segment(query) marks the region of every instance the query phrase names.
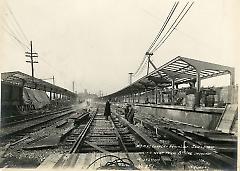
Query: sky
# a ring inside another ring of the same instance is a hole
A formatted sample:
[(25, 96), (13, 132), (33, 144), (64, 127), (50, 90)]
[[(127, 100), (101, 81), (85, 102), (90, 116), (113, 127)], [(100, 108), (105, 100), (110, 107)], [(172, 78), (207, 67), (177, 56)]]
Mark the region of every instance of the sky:
[[(35, 71), (35, 76), (42, 79), (49, 78), (54, 75), (56, 85), (72, 90), (72, 82), (75, 81), (75, 90), (80, 93), (85, 89), (92, 93), (97, 93), (101, 90), (105, 95), (118, 90), (128, 85), (129, 78), (128, 73), (136, 71), (145, 53), (161, 27), (175, 1), (169, 0), (70, 0), (0, 0), (1, 15), (0, 13), (0, 68), (1, 72), (13, 71), (20, 71), (31, 75), (31, 69), (30, 64), (25, 62), (26, 58), (24, 53), (28, 50), (30, 40), (33, 41), (33, 50), (39, 54), (37, 60), (39, 63), (34, 65)], [(178, 56), (182, 56), (203, 61), (211, 62), (236, 68), (236, 79), (238, 82), (239, 48), (239, 41), (238, 37), (239, 29), (239, 18), (237, 14), (238, 0), (195, 0), (194, 4), (187, 15), (168, 39), (154, 54), (152, 59), (156, 66), (158, 67)], [(203, 81), (204, 84), (208, 84), (223, 85), (229, 82), (229, 77), (222, 77), (208, 81)], [(181, 0), (174, 14), (175, 18), (187, 1)], [(9, 28), (14, 32), (16, 36), (22, 43), (20, 43), (13, 36), (9, 34)], [(26, 36), (25, 38), (16, 24), (15, 18)], [(138, 77), (134, 77), (133, 80), (138, 79), (147, 72), (145, 71)]]

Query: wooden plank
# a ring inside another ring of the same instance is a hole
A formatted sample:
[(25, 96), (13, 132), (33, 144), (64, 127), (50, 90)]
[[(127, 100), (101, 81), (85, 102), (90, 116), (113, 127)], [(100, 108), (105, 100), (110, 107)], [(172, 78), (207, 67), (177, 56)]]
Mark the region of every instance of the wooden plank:
[(44, 138), (39, 140), (39, 141), (33, 143), (29, 145), (24, 146), (23, 149), (25, 150), (38, 149), (47, 148), (51, 148), (57, 146), (58, 146), (58, 144), (60, 141), (61, 135), (51, 135), (49, 136)]
[(87, 169), (90, 164), (91, 164), (93, 160), (92, 161), (93, 156), (94, 158), (93, 153), (87, 153), (86, 157), (85, 157), (83, 165), (83, 169)]
[(101, 153), (95, 153), (95, 157), (93, 161), (92, 162), (95, 160), (97, 160), (93, 165), (92, 167), (91, 165), (91, 169), (98, 169), (106, 163), (102, 163), (102, 159), (99, 159), (103, 156), (107, 154)]
[(109, 154), (111, 153), (106, 150), (90, 142), (86, 141), (83, 141), (86, 143), (96, 149), (103, 153), (108, 154)]
[(236, 104), (228, 104), (222, 115), (222, 117), (218, 125), (217, 130), (219, 130), (226, 133), (229, 133), (235, 116), (236, 113), (237, 115), (237, 111), (238, 105)]
[[(101, 162), (99, 161), (97, 161), (94, 166), (94, 169), (96, 169), (100, 167), (101, 166)], [(100, 158), (101, 157), (101, 153), (95, 153), (95, 160)]]
[(68, 167), (72, 168), (76, 166), (75, 165), (79, 157), (79, 154), (75, 153), (74, 153), (70, 155), (68, 159), (64, 162), (63, 167), (66, 168), (70, 168)]
[(84, 153), (81, 153), (81, 155), (80, 153), (77, 161), (75, 165), (75, 169), (84, 169), (84, 165), (85, 159), (88, 154)]
[(137, 167), (139, 169), (144, 169), (142, 168), (147, 169), (148, 168), (146, 163), (145, 163), (141, 157), (138, 153), (129, 153), (129, 156), (130, 158), (133, 162), (135, 167)]
[(101, 157), (102, 157), (104, 158), (101, 158), (99, 162), (100, 162), (100, 166), (104, 166), (109, 160), (110, 157), (103, 157), (104, 156), (109, 155), (107, 154), (101, 153)]
[(127, 154), (125, 153), (117, 153), (117, 156), (120, 158), (127, 158)]
[(54, 167), (54, 166), (60, 158), (61, 158), (62, 154), (52, 154), (48, 156), (38, 167), (38, 169), (46, 169), (46, 168), (50, 169)]
[(59, 168), (63, 167), (63, 165), (67, 160), (69, 158), (70, 154), (63, 154), (55, 164), (53, 167), (55, 170), (55, 168)]

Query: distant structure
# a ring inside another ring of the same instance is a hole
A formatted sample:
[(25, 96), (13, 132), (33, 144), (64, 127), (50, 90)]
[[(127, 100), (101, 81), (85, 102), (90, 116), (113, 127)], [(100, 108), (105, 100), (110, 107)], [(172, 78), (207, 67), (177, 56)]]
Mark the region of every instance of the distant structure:
[(96, 94), (92, 94), (87, 91), (87, 89), (84, 89), (84, 91), (79, 93), (78, 94), (78, 98), (81, 102), (82, 101), (86, 99), (93, 99), (98, 97), (98, 95)]
[(88, 94), (87, 89), (84, 89), (84, 94), (87, 95)]

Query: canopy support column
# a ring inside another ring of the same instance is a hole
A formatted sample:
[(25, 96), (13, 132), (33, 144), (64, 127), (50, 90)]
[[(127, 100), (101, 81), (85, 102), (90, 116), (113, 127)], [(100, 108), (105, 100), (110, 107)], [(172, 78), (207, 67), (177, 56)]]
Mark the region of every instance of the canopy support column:
[(158, 86), (156, 84), (155, 89), (155, 104), (158, 104)]
[(49, 91), (50, 95), (50, 102), (52, 99), (52, 89)]
[(172, 90), (171, 94), (172, 96), (171, 100), (171, 104), (174, 105), (174, 91), (175, 87), (174, 89), (175, 85), (175, 79), (173, 77), (172, 82)]
[(135, 93), (133, 91), (132, 98), (132, 103), (135, 103)]
[(145, 88), (145, 103), (148, 103), (148, 97), (147, 88)]
[(200, 72), (201, 71), (197, 70), (197, 74), (196, 83), (197, 83), (196, 88), (196, 101), (195, 106), (198, 107), (200, 106), (200, 91), (201, 83)]

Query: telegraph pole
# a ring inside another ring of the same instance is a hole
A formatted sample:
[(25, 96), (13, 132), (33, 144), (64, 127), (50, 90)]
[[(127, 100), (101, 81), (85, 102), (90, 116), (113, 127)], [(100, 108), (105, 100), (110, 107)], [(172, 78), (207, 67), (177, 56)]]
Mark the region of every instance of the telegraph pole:
[(25, 52), (25, 56), (28, 57), (30, 57), (30, 62), (29, 60), (25, 62), (30, 63), (31, 63), (32, 77), (34, 77), (34, 63), (38, 63), (38, 62), (33, 60), (34, 56), (35, 58), (38, 57), (38, 53), (34, 53), (32, 47), (32, 41), (30, 41), (30, 52)]

